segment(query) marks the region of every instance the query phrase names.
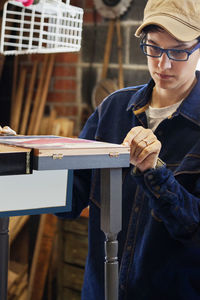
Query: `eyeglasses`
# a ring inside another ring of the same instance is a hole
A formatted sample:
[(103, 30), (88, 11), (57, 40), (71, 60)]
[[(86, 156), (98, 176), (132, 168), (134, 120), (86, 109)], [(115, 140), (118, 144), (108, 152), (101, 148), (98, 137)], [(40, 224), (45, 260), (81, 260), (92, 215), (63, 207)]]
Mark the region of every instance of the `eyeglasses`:
[(166, 53), (169, 59), (176, 61), (186, 61), (188, 60), (190, 55), (195, 51), (200, 48), (200, 42), (191, 50), (168, 49), (164, 49), (159, 47), (144, 43), (144, 39), (143, 39), (140, 44), (140, 46), (144, 54), (151, 57), (157, 58), (161, 57), (163, 53)]

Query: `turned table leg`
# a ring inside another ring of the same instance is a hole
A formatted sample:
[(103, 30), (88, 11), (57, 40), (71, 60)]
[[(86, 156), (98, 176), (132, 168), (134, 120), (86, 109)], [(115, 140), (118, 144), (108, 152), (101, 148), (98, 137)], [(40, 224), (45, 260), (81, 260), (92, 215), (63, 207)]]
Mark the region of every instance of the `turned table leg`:
[(121, 230), (122, 216), (122, 168), (117, 168), (115, 169), (102, 169), (101, 172), (101, 228), (104, 233), (106, 238), (105, 241), (105, 300), (117, 300), (118, 298), (118, 247), (117, 233)]

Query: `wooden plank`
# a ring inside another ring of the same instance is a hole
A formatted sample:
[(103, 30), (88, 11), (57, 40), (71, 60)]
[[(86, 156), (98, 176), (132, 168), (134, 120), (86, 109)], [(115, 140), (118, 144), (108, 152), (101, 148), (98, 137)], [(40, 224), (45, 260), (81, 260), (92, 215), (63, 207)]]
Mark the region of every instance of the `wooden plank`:
[(17, 279), (18, 278), (18, 274), (15, 272), (11, 270), (8, 270), (8, 289), (9, 291), (11, 287)]
[(39, 132), (39, 135), (46, 135), (46, 133), (48, 130), (49, 118), (48, 116), (44, 116), (41, 121)]
[(22, 147), (27, 147), (27, 148), (31, 147), (34, 151), (35, 156), (44, 156), (48, 157), (48, 156), (52, 157), (53, 154), (62, 154), (63, 156), (84, 155), (90, 155), (95, 154), (93, 155), (103, 154), (108, 155), (111, 157), (119, 157), (120, 154), (129, 154), (130, 148), (122, 145), (103, 142), (99, 142), (75, 138), (61, 137), (56, 137), (48, 136), (42, 137), (38, 136), (34, 137), (30, 136), (24, 136), (20, 137), (6, 138), (7, 137), (0, 138), (0, 143), (5, 144), (9, 144)]
[(56, 119), (56, 114), (57, 114), (55, 110), (56, 109), (51, 109), (50, 115), (48, 119), (48, 126), (46, 132), (47, 135), (52, 134), (53, 134), (53, 125)]
[(37, 89), (33, 104), (33, 108), (31, 113), (30, 120), (28, 128), (27, 134), (32, 134), (33, 132), (33, 130), (37, 116), (38, 110), (40, 103), (41, 96), (44, 85), (47, 69), (49, 55), (47, 54), (45, 55), (44, 56), (44, 60), (41, 71), (41, 75), (39, 79), (39, 83)]
[(35, 119), (35, 123), (32, 128), (32, 134), (34, 135), (38, 134), (40, 125), (43, 115), (46, 102), (49, 86), (52, 73), (55, 58), (55, 54), (51, 54), (49, 59), (47, 71), (45, 75), (45, 79), (43, 88), (41, 93), (41, 97), (37, 112), (37, 116)]
[(86, 236), (88, 235), (88, 219), (80, 217), (76, 220), (59, 220), (61, 223), (62, 227), (64, 231), (69, 232), (80, 234)]
[(52, 148), (50, 149), (34, 149), (34, 154), (35, 156), (44, 157), (48, 157), (48, 156), (52, 157), (53, 155), (55, 156), (56, 154), (64, 156), (80, 156), (87, 155), (85, 156), (92, 155), (108, 155), (111, 157), (119, 157), (120, 154), (125, 154), (127, 153), (127, 149), (125, 148), (118, 148), (120, 149), (111, 146), (110, 148), (85, 148), (84, 147), (67, 149), (62, 148), (58, 149), (52, 146)]
[(28, 91), (25, 101), (24, 106), (24, 111), (23, 113), (21, 126), (20, 130), (20, 134), (25, 134), (26, 132), (28, 121), (31, 105), (32, 98), (33, 96), (34, 88), (36, 77), (37, 69), (38, 65), (38, 61), (35, 60), (33, 66), (33, 67), (29, 84)]
[(27, 300), (41, 300), (43, 295), (45, 284), (48, 269), (49, 265), (51, 252), (54, 238), (56, 230), (57, 218), (53, 215), (49, 214), (45, 214), (41, 216), (37, 237), (31, 268)]
[[(54, 120), (53, 124), (52, 133), (53, 135), (57, 135), (65, 137), (72, 137), (73, 135), (74, 123), (73, 121), (66, 118), (58, 118)], [(56, 126), (57, 128), (59, 125), (59, 131), (56, 130)]]
[(27, 277), (28, 266), (26, 265), (21, 264), (11, 260), (10, 265), (11, 270), (9, 270), (8, 275), (8, 283), (9, 281), (8, 290), (8, 300), (20, 300), (20, 297), (24, 292), (27, 288), (28, 282), (28, 275)]
[(23, 152), (27, 152), (27, 153), (31, 151), (31, 149), (19, 147), (18, 146), (10, 145), (0, 144), (0, 153), (14, 153)]
[(118, 56), (119, 71), (118, 72), (118, 83), (119, 89), (125, 88), (124, 87), (124, 82), (123, 65), (122, 48), (122, 42), (121, 31), (120, 20), (118, 17), (116, 20), (116, 21), (117, 40), (118, 40), (117, 46)]
[(67, 300), (81, 300), (81, 293), (78, 291), (71, 289), (67, 288), (63, 288), (62, 294), (60, 298), (62, 300), (66, 299)]
[(20, 296), (20, 299), (17, 300), (27, 300), (27, 296), (28, 292), (26, 287), (23, 292)]
[(25, 225), (27, 222), (30, 216), (26, 215), (25, 216), (21, 216), (13, 217), (10, 218), (9, 227), (9, 233), (10, 231), (9, 238), (9, 244), (11, 245), (12, 243), (15, 239), (19, 233)]
[(23, 98), (25, 86), (27, 70), (24, 68), (23, 68), (20, 73), (20, 76), (19, 83), (15, 100), (15, 108), (11, 117), (11, 125), (12, 129), (18, 132), (20, 120), (22, 106), (23, 102)]
[(82, 289), (83, 280), (84, 276), (84, 268), (75, 267), (75, 266), (68, 264), (63, 264), (63, 283), (63, 287), (67, 287), (69, 288), (73, 287), (74, 290), (81, 291)]
[(16, 95), (18, 74), (18, 66), (19, 58), (17, 54), (14, 58), (13, 68), (13, 72), (12, 87), (11, 104), (11, 121), (12, 123), (12, 118), (13, 118), (16, 105), (15, 101)]
[(64, 236), (64, 262), (83, 267), (85, 266), (85, 263), (88, 251), (88, 237), (83, 235), (66, 232)]

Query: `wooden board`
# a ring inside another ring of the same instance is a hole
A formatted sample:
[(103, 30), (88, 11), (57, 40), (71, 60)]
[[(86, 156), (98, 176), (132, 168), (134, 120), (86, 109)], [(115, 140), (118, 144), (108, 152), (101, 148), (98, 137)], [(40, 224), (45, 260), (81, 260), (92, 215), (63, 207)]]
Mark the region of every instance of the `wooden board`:
[(51, 256), (51, 252), (56, 231), (57, 217), (50, 214), (46, 214), (41, 216), (37, 237), (34, 254), (31, 269), (29, 283), (27, 300), (42, 300), (45, 284), (47, 274)]
[(18, 146), (10, 145), (0, 144), (0, 153), (18, 153), (20, 152), (24, 153), (24, 152), (28, 153), (32, 150), (30, 148), (16, 147)]
[(72, 170), (80, 169), (113, 168), (118, 168), (129, 167), (130, 151), (129, 147), (118, 144), (109, 143), (75, 138), (47, 135), (43, 136), (38, 135), (32, 136), (14, 136), (0, 137), (0, 144), (4, 144), (28, 148), (32, 148), (32, 163), (31, 167), (35, 170), (43, 171), (44, 170), (61, 170), (65, 169)]
[(30, 169), (30, 154), (31, 150), (30, 148), (16, 147), (16, 146), (0, 144), (0, 175), (9, 175), (26, 174), (30, 174), (31, 170)]
[(61, 153), (66, 156), (82, 155), (87, 155), (108, 154), (111, 156), (116, 156), (120, 154), (126, 154), (130, 152), (129, 147), (124, 146), (117, 144), (108, 143), (88, 140), (76, 138), (70, 138), (55, 136), (19, 136), (15, 137), (0, 137), (0, 144), (7, 144), (21, 147), (30, 148), (34, 148), (34, 155), (39, 156), (52, 156), (52, 154), (57, 154)]

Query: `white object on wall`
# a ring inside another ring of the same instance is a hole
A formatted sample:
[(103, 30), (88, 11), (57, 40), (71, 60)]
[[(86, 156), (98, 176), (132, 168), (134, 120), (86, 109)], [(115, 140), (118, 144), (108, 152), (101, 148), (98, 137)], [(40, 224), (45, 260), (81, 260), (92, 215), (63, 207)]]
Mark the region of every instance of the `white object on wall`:
[(69, 0), (65, 4), (60, 0), (42, 0), (37, 4), (26, 7), (20, 2), (9, 0), (4, 5), (2, 23), (0, 53), (6, 55), (11, 55), (39, 53), (75, 52), (80, 50), (81, 43), (83, 16), (83, 9), (70, 5)]

